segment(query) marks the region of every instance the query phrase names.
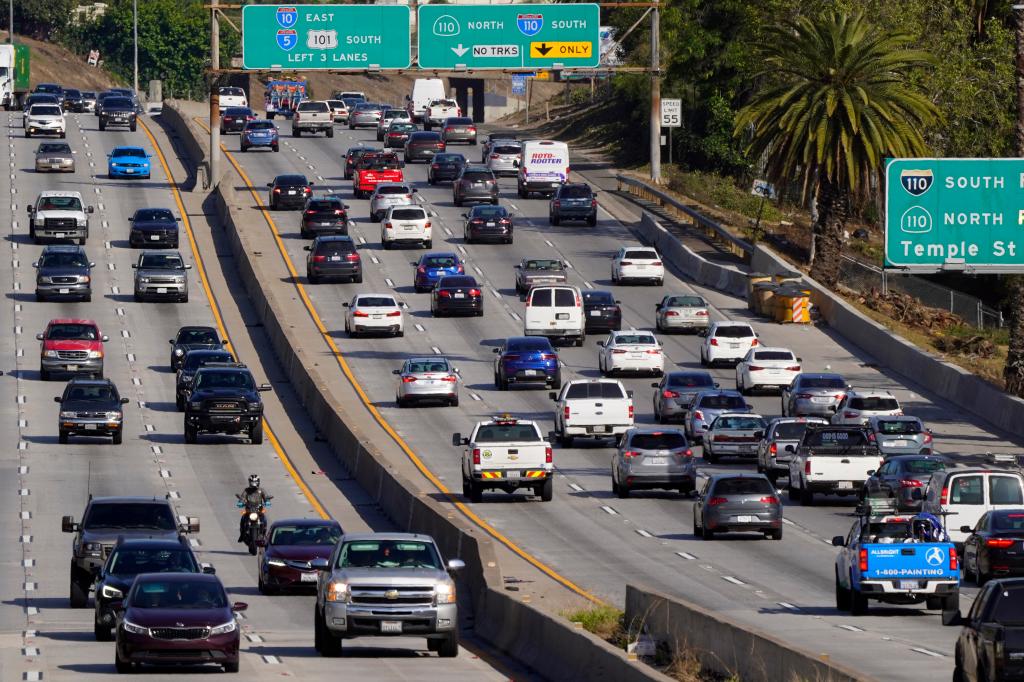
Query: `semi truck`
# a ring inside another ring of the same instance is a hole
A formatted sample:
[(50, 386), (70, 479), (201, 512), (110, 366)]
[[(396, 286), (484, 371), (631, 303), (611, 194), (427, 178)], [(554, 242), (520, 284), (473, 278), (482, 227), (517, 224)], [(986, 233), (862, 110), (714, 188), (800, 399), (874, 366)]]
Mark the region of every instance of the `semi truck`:
[(22, 98), (30, 91), (30, 49), (26, 44), (0, 44), (0, 102), (6, 110), (20, 110)]

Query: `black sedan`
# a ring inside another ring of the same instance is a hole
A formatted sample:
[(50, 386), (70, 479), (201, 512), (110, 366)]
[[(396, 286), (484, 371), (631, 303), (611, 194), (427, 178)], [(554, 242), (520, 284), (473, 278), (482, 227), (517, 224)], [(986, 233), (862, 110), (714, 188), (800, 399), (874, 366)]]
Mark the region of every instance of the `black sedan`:
[(137, 210), (129, 220), (131, 227), (129, 233), (129, 243), (132, 248), (152, 248), (156, 247), (179, 248), (179, 238), (178, 220), (169, 209), (161, 208), (144, 208)]
[(973, 577), (980, 587), (993, 577), (1024, 576), (1024, 508), (1020, 509), (1000, 509), (989, 511), (982, 516), (974, 527), (962, 526), (961, 531), (969, 534), (964, 544), (963, 557), (964, 579)]
[(457, 153), (442, 153), (434, 155), (433, 159), (428, 171), (428, 184), (433, 185), (439, 182), (454, 181), (460, 174), (467, 161), (463, 154)]
[(365, 146), (357, 146), (348, 149), (345, 156), (344, 179), (351, 180), (353, 176), (355, 167), (357, 163), (363, 155), (369, 152), (376, 152), (380, 151), (378, 148)]
[(596, 332), (617, 331), (621, 329), (622, 315), (620, 303), (610, 291), (587, 289), (581, 292), (583, 299), (586, 332)]
[(455, 314), (465, 314), (477, 316), (483, 316), (483, 303), (482, 290), (474, 277), (462, 275), (440, 277), (431, 291), (431, 311), (434, 317), (440, 317)]
[(512, 215), (505, 206), (495, 205), (476, 205), (467, 213), (462, 214), (464, 220), (464, 238), (467, 243), (482, 241), (495, 241), (510, 245), (513, 241), (513, 227)]
[(884, 463), (866, 479), (863, 489), (863, 497), (881, 497), (894, 499), (900, 511), (917, 511), (921, 509), (924, 488), (933, 472), (943, 470), (950, 466), (950, 461), (939, 455), (899, 455), (887, 458)]
[(319, 234), (348, 235), (348, 227), (347, 206), (337, 197), (319, 197), (307, 200), (300, 222), (300, 230), (303, 238), (312, 238)]
[(179, 370), (183, 364), (186, 353), (193, 350), (219, 350), (228, 342), (226, 339), (222, 341), (216, 328), (207, 326), (190, 326), (182, 326), (178, 331), (175, 338), (168, 341), (172, 346), (170, 364), (173, 371)]
[(431, 161), (437, 155), (446, 151), (446, 145), (439, 132), (418, 131), (411, 134), (405, 144), (404, 151), (404, 161), (409, 164), (418, 161)]
[(228, 107), (222, 112), (220, 127), (220, 132), (222, 135), (234, 132), (241, 132), (245, 127), (248, 121), (256, 120), (256, 116), (254, 111), (247, 107)]
[(311, 196), (314, 183), (308, 180), (305, 175), (295, 174), (284, 174), (276, 176), (272, 182), (266, 183), (269, 190), (268, 203), (271, 210), (304, 208), (307, 199)]
[(404, 148), (406, 142), (411, 134), (419, 130), (415, 124), (406, 122), (395, 122), (390, 125), (384, 137), (384, 143), (386, 148)]

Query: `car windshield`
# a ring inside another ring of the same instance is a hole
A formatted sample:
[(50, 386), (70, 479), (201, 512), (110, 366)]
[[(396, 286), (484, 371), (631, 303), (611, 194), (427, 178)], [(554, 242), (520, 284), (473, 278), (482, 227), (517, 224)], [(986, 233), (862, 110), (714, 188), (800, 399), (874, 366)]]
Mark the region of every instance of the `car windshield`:
[(773, 495), (775, 492), (770, 481), (760, 478), (745, 477), (741, 478), (727, 478), (716, 481), (713, 488), (712, 495), (754, 495), (758, 494)]
[(1005, 587), (998, 592), (997, 600), (991, 610), (990, 620), (1005, 625), (1024, 625), (1024, 587)]
[(554, 352), (550, 342), (545, 338), (522, 338), (507, 341), (506, 350), (516, 352), (529, 351)]
[(478, 444), (485, 443), (512, 442), (539, 442), (543, 440), (534, 424), (497, 424), (487, 424), (480, 426), (473, 441)]
[(185, 371), (193, 371), (201, 367), (210, 363), (229, 363), (234, 362), (233, 356), (227, 352), (201, 353), (191, 352), (186, 355), (184, 366)]
[(224, 111), (224, 115), (229, 116), (244, 116), (251, 115), (252, 111), (246, 107), (229, 107)]
[(421, 208), (395, 208), (391, 210), (390, 217), (391, 219), (402, 220), (421, 220), (427, 217), (425, 210)]
[(663, 432), (643, 433), (635, 433), (629, 441), (628, 449), (649, 450), (662, 450), (685, 449), (687, 446), (687, 442), (683, 434), (678, 431), (667, 431)]
[(450, 367), (446, 360), (436, 360), (431, 359), (427, 360), (411, 360), (407, 362), (404, 372), (412, 374), (434, 372), (441, 372), (445, 373), (450, 372)]
[(452, 154), (447, 153), (443, 154), (437, 154), (434, 158), (434, 163), (441, 164), (463, 164), (467, 161), (464, 156), (460, 154)]
[(475, 171), (467, 171), (462, 174), (461, 179), (466, 181), (475, 182), (481, 182), (493, 180), (494, 176), (491, 172)]
[(493, 148), (492, 153), (502, 155), (519, 155), (521, 152), (521, 147), (513, 145), (497, 145)]
[(247, 390), (252, 391), (255, 387), (255, 383), (250, 373), (246, 371), (205, 371), (201, 370), (197, 375), (196, 384), (196, 389), (225, 388)]
[(936, 459), (913, 459), (902, 461), (902, 468), (904, 472), (909, 473), (927, 474), (936, 471), (945, 470), (946, 464), (942, 460)]
[(654, 336), (650, 334), (618, 334), (613, 337), (613, 345), (658, 345)]
[(179, 332), (176, 343), (188, 345), (209, 344), (220, 345), (220, 339), (216, 331), (211, 329), (187, 329)]
[(446, 126), (457, 126), (472, 125), (472, 119), (465, 117), (449, 117), (446, 121)]
[(706, 307), (706, 302), (700, 296), (672, 296), (667, 298), (664, 304), (667, 307)]
[(114, 109), (115, 108), (133, 108), (132, 102), (128, 97), (114, 96), (104, 98), (104, 108)]
[(861, 534), (861, 540), (868, 543), (882, 543), (882, 544), (902, 542), (912, 536), (911, 522), (901, 521), (897, 522), (871, 522), (862, 527)]
[(364, 102), (361, 102), (355, 106), (356, 111), (364, 112), (369, 111), (378, 110), (381, 108), (376, 104)]
[(659, 257), (656, 251), (643, 249), (633, 249), (624, 251), (623, 258), (627, 259), (650, 260), (657, 260)]
[(404, 185), (381, 185), (376, 188), (377, 195), (389, 195), (410, 194), (410, 188)]
[(30, 111), (30, 116), (60, 116), (62, 112), (59, 106), (53, 105), (34, 105)]
[(276, 177), (275, 181), (278, 186), (304, 186), (308, 183), (306, 177), (301, 175), (284, 175)]
[(106, 573), (121, 576), (130, 576), (145, 573), (179, 572), (190, 573), (199, 573), (199, 567), (191, 551), (183, 548), (167, 549), (135, 548), (115, 548), (106, 566)]
[(439, 288), (449, 288), (472, 287), (476, 287), (477, 283), (474, 277), (470, 276), (447, 276), (439, 279), (438, 284)]
[(424, 568), (442, 570), (441, 560), (436, 549), (432, 543), (413, 540), (361, 540), (345, 542), (338, 554), (337, 568), (379, 568), (412, 569)]
[(395, 300), (393, 298), (384, 296), (361, 296), (356, 300), (355, 307), (397, 307)]
[(528, 271), (539, 271), (562, 270), (562, 262), (559, 260), (536, 260), (528, 260), (525, 264), (524, 269)]
[(48, 330), (46, 338), (52, 340), (99, 340), (99, 335), (96, 327), (88, 324), (63, 323), (51, 325)]
[(389, 132), (396, 132), (400, 133), (407, 132), (411, 132), (417, 130), (416, 125), (411, 123), (393, 123), (389, 128)]
[(40, 268), (66, 267), (87, 267), (89, 264), (88, 260), (82, 252), (76, 252), (59, 251), (44, 253), (40, 260)]
[(487, 205), (489, 206), (480, 206), (474, 207), (471, 211), (471, 217), (475, 218), (490, 219), (503, 218), (508, 215), (507, 209), (503, 206)]
[(247, 125), (247, 130), (265, 130), (274, 129), (275, 127), (273, 123), (269, 121), (250, 121)]
[(855, 397), (850, 400), (849, 407), (853, 409), (868, 411), (892, 411), (900, 409), (897, 400), (891, 397)]
[(41, 143), (37, 149), (37, 153), (62, 154), (71, 154), (71, 149), (69, 145), (65, 143)]
[(114, 157), (145, 158), (147, 153), (141, 148), (116, 148), (112, 153), (113, 158)]
[(119, 398), (116, 391), (113, 386), (108, 384), (100, 385), (77, 385), (70, 385), (64, 398), (65, 401), (97, 401), (106, 402), (117, 401)]
[(573, 186), (563, 186), (558, 194), (562, 198), (573, 199), (590, 198), (593, 196), (589, 186), (571, 185)]
[(322, 525), (275, 525), (271, 533), (270, 544), (274, 546), (330, 546), (336, 544), (342, 535), (340, 527), (332, 524)]
[(922, 429), (921, 423), (916, 420), (877, 420), (877, 427), (878, 432), (885, 435), (915, 435), (921, 433)]
[(410, 137), (410, 142), (436, 142), (440, 141), (440, 134), (432, 131), (426, 132), (421, 131), (412, 134)]
[(742, 409), (747, 407), (745, 401), (741, 396), (725, 395), (709, 395), (703, 396), (700, 400), (699, 407), (703, 408), (723, 410), (729, 410)]
[(807, 428), (808, 423), (792, 422), (783, 422), (776, 425), (774, 432), (774, 439), (779, 440), (800, 440)]
[(108, 528), (119, 529), (155, 529), (167, 531), (176, 531), (178, 527), (173, 512), (167, 504), (159, 503), (133, 503), (123, 502), (105, 503), (99, 502), (91, 504), (82, 525), (86, 529)]
[(298, 112), (307, 112), (326, 113), (330, 111), (330, 110), (326, 102), (303, 102), (298, 107)]
[(757, 361), (795, 361), (795, 357), (791, 351), (773, 351), (766, 350), (762, 351), (755, 351), (752, 358)]
[(307, 210), (322, 211), (328, 211), (341, 210), (341, 202), (336, 200), (319, 199), (309, 201), (306, 206)]
[(1024, 510), (1018, 510), (1014, 511), (1007, 510), (1003, 511), (993, 511), (991, 520), (993, 530), (1002, 531), (1024, 531)]
[(565, 400), (576, 399), (625, 399), (626, 395), (621, 385), (616, 382), (591, 382), (574, 384), (569, 387), (565, 395)]
[(717, 418), (712, 427), (715, 430), (762, 430), (765, 426), (765, 422), (762, 418), (756, 417), (749, 417), (723, 416)]
[(694, 374), (672, 373), (668, 378), (667, 385), (673, 387), (695, 388), (698, 387), (710, 387), (715, 384), (710, 374)]
[(140, 257), (139, 269), (183, 269), (184, 265), (180, 256), (176, 255), (154, 254), (147, 254)]
[(82, 204), (80, 198), (73, 196), (48, 196), (40, 199), (37, 209), (41, 211), (73, 211), (78, 212), (82, 211)]
[(585, 304), (598, 305), (614, 305), (615, 301), (614, 297), (610, 292), (602, 291), (583, 291), (582, 296)]
[(839, 377), (805, 377), (799, 378), (798, 387), (801, 389), (822, 388), (845, 389), (846, 385), (844, 380)]
[(720, 338), (747, 338), (755, 336), (753, 331), (748, 325), (730, 325), (717, 327), (714, 332), (713, 336)]
[(817, 429), (807, 433), (804, 438), (803, 444), (807, 446), (844, 447), (856, 447), (868, 445), (869, 441), (865, 433), (858, 430), (837, 430)]
[(244, 96), (244, 92), (242, 88), (236, 87), (222, 87), (218, 90), (220, 95), (235, 96)]
[(454, 268), (457, 264), (457, 258), (454, 256), (433, 256), (431, 257), (425, 257), (422, 262), (422, 264), (430, 268)]
[(142, 580), (136, 579), (130, 598), (131, 607), (143, 609), (211, 609), (226, 608), (228, 604), (227, 597), (219, 583), (211, 581), (178, 581)]
[(152, 208), (150, 209), (141, 209), (135, 212), (134, 221), (159, 222), (173, 223), (176, 222), (174, 216), (171, 211), (167, 209)]

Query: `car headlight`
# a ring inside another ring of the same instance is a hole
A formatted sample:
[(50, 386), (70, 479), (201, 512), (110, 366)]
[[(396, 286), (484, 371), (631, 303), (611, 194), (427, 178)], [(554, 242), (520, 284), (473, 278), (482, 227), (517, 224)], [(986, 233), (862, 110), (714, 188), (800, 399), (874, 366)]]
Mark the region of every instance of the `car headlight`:
[(54, 358), (58, 357), (58, 352), (55, 350), (47, 350), (43, 352), (43, 356), (49, 358)]
[(271, 566), (281, 567), (285, 567), (286, 563), (283, 560), (275, 558), (267, 559), (267, 564)]
[(219, 635), (231, 633), (237, 630), (237, 624), (235, 620), (232, 620), (228, 622), (211, 628), (210, 635)]
[(88, 359), (95, 359), (103, 357), (103, 352), (98, 350), (91, 350), (88, 354)]
[(91, 282), (91, 276), (87, 275), (84, 275), (79, 277), (79, 282), (82, 283), (87, 283)]
[(119, 412), (113, 411), (109, 411), (111, 412), (106, 412), (105, 416), (108, 421), (120, 421), (123, 415)]
[(196, 410), (200, 410), (201, 408), (201, 402), (197, 401), (193, 401), (189, 403), (190, 409)]
[(45, 284), (49, 284), (52, 283), (52, 278), (48, 276), (40, 276), (38, 279), (39, 283)]
[(79, 218), (77, 221), (77, 224), (79, 227), (83, 227), (87, 226), (87, 220), (83, 218)]
[(83, 549), (87, 554), (97, 556), (101, 555), (102, 551), (102, 547), (101, 543), (89, 542), (91, 543), (85, 543)]
[(111, 162), (110, 165), (111, 168), (118, 168), (119, 166), (119, 164), (115, 162)]
[(456, 589), (454, 583), (450, 583), (435, 584), (434, 591), (436, 604), (448, 604), (456, 602)]
[(101, 593), (102, 597), (109, 599), (123, 599), (123, 595), (122, 591), (116, 588), (106, 585), (102, 587)]
[(122, 620), (122, 626), (125, 631), (132, 634), (149, 635), (149, 628), (135, 624), (127, 620)]
[(41, 217), (37, 217), (35, 220), (35, 224), (38, 226), (43, 226), (45, 223), (45, 219)]
[(339, 582), (331, 582), (328, 586), (326, 598), (327, 602), (333, 602), (344, 603), (348, 602), (350, 595), (350, 588), (347, 583)]
[(71, 411), (60, 411), (60, 419), (72, 419), (77, 417), (77, 412)]
[(184, 355), (184, 350), (180, 348), (176, 348), (175, 350), (174, 348), (174, 355), (180, 357)]
[(140, 283), (148, 284), (151, 278), (143, 276), (139, 278)]

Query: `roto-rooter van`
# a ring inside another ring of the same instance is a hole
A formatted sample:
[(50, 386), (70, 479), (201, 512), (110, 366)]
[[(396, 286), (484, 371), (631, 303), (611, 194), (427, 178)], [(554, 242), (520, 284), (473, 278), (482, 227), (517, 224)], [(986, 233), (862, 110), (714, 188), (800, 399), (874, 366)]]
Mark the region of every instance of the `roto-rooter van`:
[(531, 192), (551, 196), (561, 184), (568, 181), (570, 169), (568, 146), (562, 142), (547, 140), (530, 140), (523, 143), (517, 174), (518, 193), (520, 198), (528, 198)]

